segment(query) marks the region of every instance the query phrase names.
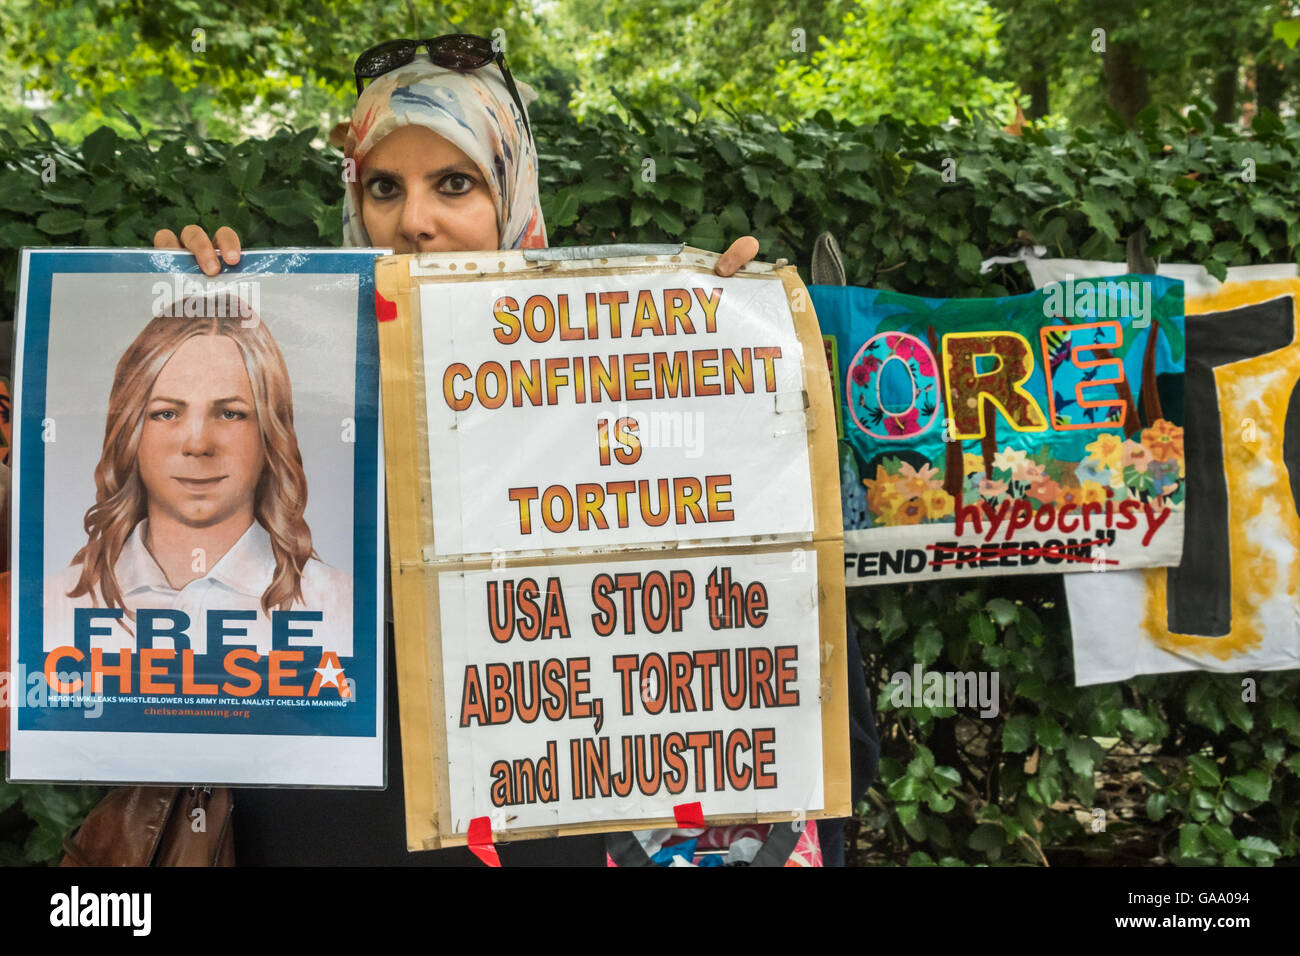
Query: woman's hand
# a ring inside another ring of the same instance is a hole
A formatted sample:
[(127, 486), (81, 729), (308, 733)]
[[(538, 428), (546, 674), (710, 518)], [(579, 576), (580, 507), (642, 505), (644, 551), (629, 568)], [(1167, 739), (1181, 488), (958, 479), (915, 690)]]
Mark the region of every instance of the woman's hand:
[(759, 250), (759, 242), (754, 236), (743, 236), (735, 241), (719, 259), (715, 266), (715, 274), (724, 277), (732, 276), (736, 272), (755, 258)]
[[(217, 249), (201, 227), (191, 224), (182, 229), (180, 239), (169, 229), (161, 229), (154, 235), (153, 246), (159, 249), (187, 249), (195, 255), (203, 272), (208, 275), (217, 275), (221, 270), (221, 262), (218, 258)], [(216, 231), (213, 237), (226, 265), (233, 266), (239, 263), (241, 252), (240, 242), (234, 230), (226, 225)]]

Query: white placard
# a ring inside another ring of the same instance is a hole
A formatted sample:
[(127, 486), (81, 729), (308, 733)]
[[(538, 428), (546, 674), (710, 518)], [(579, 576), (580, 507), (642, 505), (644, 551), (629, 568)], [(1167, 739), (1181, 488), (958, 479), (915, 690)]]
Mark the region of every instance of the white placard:
[(684, 559), (536, 566), (439, 574), (447, 756), (453, 830), (464, 833), (473, 817), (489, 816), (495, 831), (598, 821), (672, 817), (674, 806), (699, 801), (706, 815), (819, 810), (823, 805), (820, 679), (816, 554), (797, 550)]
[(800, 348), (783, 285), (779, 280), (679, 273), (428, 283), (420, 291), (435, 548), (438, 555), (649, 545), (665, 542), (810, 535), (813, 525)]

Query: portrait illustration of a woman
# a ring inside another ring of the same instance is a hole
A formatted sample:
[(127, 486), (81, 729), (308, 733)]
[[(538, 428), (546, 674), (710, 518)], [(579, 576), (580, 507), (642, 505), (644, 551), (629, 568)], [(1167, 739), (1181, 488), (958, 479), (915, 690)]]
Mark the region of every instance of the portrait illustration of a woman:
[[(266, 655), (271, 649), (271, 615), (276, 610), (322, 612), (321, 621), (296, 625), (288, 646), (319, 646), (350, 656), (352, 647), (352, 578), (318, 559), (304, 515), (309, 492), (294, 424), (292, 389), (284, 357), (265, 323), (233, 294), (194, 295), (173, 303), (147, 324), (117, 362), (109, 399), (102, 452), (94, 473), (96, 497), (83, 519), (87, 540), (63, 573), (52, 581), (46, 593), (46, 645), (72, 644), (74, 607), (120, 609), (124, 612), (93, 645), (111, 651), (136, 646), (136, 623), (140, 608), (182, 610), (188, 621), (188, 647), (200, 655), (208, 651), (209, 611), (244, 612), (220, 617), (221, 646), (246, 646)], [(170, 647), (167, 637), (155, 637), (153, 646)]]

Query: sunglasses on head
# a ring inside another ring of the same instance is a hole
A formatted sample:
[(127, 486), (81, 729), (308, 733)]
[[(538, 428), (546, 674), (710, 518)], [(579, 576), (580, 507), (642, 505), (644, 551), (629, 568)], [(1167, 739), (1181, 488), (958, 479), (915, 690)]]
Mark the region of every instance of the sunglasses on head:
[(358, 97), (363, 92), (364, 80), (376, 78), (412, 62), (421, 47), (425, 48), (430, 60), (438, 67), (465, 72), (479, 69), (492, 63), (498, 63), (508, 89), (522, 117), (530, 139), (532, 135), (524, 105), (505, 61), (503, 52), (495, 47), (493, 41), (485, 37), (469, 34), (451, 34), (429, 39), (394, 39), (374, 46), (362, 53), (356, 60), (354, 67)]

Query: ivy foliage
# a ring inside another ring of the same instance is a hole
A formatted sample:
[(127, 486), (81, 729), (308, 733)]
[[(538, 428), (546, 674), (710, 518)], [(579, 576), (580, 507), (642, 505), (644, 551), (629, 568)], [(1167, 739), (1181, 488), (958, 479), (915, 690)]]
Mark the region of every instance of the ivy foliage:
[[(1183, 116), (1146, 111), (1131, 130), (1113, 118), (1099, 127), (1064, 131), (1027, 127), (1015, 136), (970, 116), (952, 127), (905, 125), (888, 118), (868, 127), (833, 122), (827, 113), (785, 130), (759, 117), (702, 118), (698, 104), (685, 94), (676, 117), (654, 117), (626, 104), (631, 120), (596, 115), (579, 124), (566, 114), (540, 109), (536, 115), (542, 202), (553, 244), (682, 240), (713, 250), (746, 233), (759, 237), (764, 259), (785, 258), (805, 268), (816, 234), (829, 229), (840, 239), (850, 283), (934, 296), (1006, 295), (1029, 290), (1029, 278), (1019, 266), (980, 272), (981, 259), (1039, 242), (1056, 255), (1123, 260), (1124, 240), (1145, 227), (1152, 258), (1203, 263), (1220, 278), (1229, 265), (1295, 261), (1300, 237), (1300, 196), (1290, 186), (1300, 164), (1300, 125), (1261, 112), (1247, 136), (1211, 122), (1208, 104)], [(878, 700), (885, 752), (879, 783), (862, 815), (887, 833), (898, 860), (915, 863), (1048, 862), (1074, 852), (1120, 859), (1126, 831), (1157, 834), (1144, 856), (1179, 863), (1267, 864), (1300, 855), (1296, 826), (1300, 795), (1300, 679), (1291, 673), (1260, 676), (1256, 702), (1244, 702), (1240, 677), (1193, 674), (1074, 689), (1067, 616), (1059, 577), (1036, 576), (982, 584), (885, 587), (853, 592), (850, 600), (875, 688), (916, 663), (933, 670), (997, 670), (1000, 676), (999, 716), (981, 721), (949, 710), (896, 708), (885, 690)], [(60, 142), (38, 118), (30, 128), (0, 132), (0, 258), (6, 309), (13, 309), (20, 246), (147, 246), (158, 227), (233, 225), (246, 247), (338, 245), (345, 164), (314, 130), (281, 129), (265, 140), (193, 142), (177, 131), (94, 132), (79, 143)], [(61, 835), (89, 807), (90, 788), (0, 787), (0, 861), (55, 860)], [(1123, 764), (1141, 798), (1138, 816), (1119, 816), (1096, 834), (1073, 811), (1109, 806), (1097, 773)]]
[[(1065, 131), (1027, 127), (1017, 136), (970, 117), (950, 128), (900, 124), (888, 118), (868, 127), (832, 122), (827, 114), (785, 130), (756, 116), (704, 120), (687, 95), (676, 118), (652, 117), (629, 105), (630, 123), (601, 115), (580, 124), (558, 110), (540, 110), (537, 118), (542, 204), (553, 243), (677, 241), (717, 250), (747, 232), (759, 238), (763, 257), (806, 265), (815, 235), (829, 228), (842, 243), (850, 283), (936, 296), (1012, 294), (1030, 289), (1028, 277), (1018, 266), (980, 274), (981, 260), (1039, 242), (1053, 255), (1123, 260), (1125, 238), (1146, 227), (1149, 253), (1156, 260), (1200, 262), (1221, 278), (1229, 265), (1295, 260), (1300, 237), (1300, 197), (1289, 185), (1300, 164), (1300, 125), (1261, 113), (1247, 137), (1209, 120), (1208, 105), (1182, 116), (1149, 110), (1131, 130), (1114, 119), (1102, 128)], [(321, 144), (318, 130), (280, 130), (266, 140), (192, 142), (163, 130), (124, 138), (105, 126), (76, 144), (61, 143), (41, 120), (27, 130), (0, 133), (0, 252), (5, 258), (4, 296), (11, 306), (15, 287), (14, 252), (23, 245), (147, 245), (158, 227), (233, 225), (245, 246), (338, 244), (344, 166), (339, 152)]]
[[(873, 588), (850, 591), (850, 613), (859, 628), (870, 685), (879, 688), (876, 703), (883, 750), (879, 779), (861, 813), (867, 821), (885, 831), (893, 858), (916, 865), (990, 863), (1079, 863), (1091, 860), (1135, 864), (1163, 861), (1177, 865), (1265, 865), (1300, 856), (1300, 712), (1293, 702), (1300, 693), (1300, 674), (1250, 675), (1168, 674), (1088, 687), (1075, 688), (1064, 590), (1059, 575), (991, 580), (974, 587), (956, 583)], [(925, 671), (998, 673), (997, 715), (983, 718), (969, 701), (967, 707), (913, 706), (914, 696), (895, 691), (894, 674), (912, 673), (915, 664)]]

